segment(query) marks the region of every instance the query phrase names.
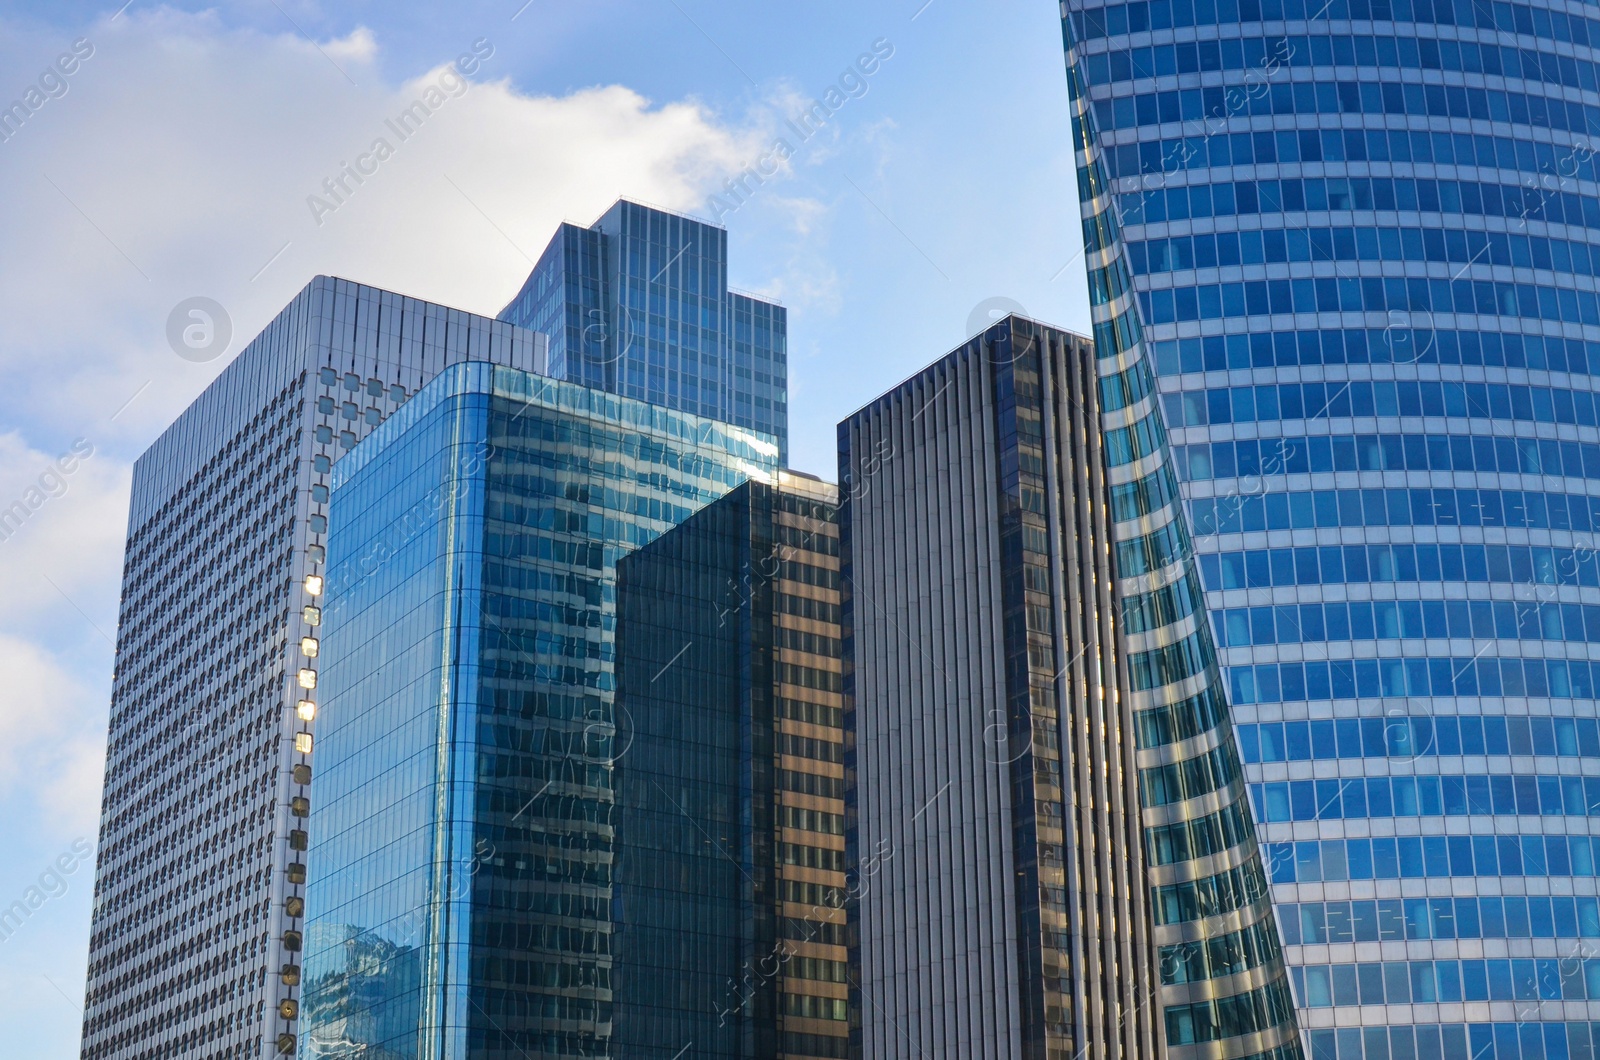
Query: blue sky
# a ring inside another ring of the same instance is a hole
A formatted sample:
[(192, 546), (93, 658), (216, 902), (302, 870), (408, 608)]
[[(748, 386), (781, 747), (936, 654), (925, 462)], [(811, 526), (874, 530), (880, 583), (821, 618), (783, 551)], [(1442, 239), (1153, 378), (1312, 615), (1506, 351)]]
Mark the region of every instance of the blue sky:
[[(1007, 298), (1040, 319), (1083, 330), (1087, 318), (1057, 7), (1043, 0), (783, 5), (682, 0), (435, 4), (259, 2), (127, 6), (58, 0), (9, 4), (0, 16), (0, 103), (22, 96), (60, 52), (85, 39), (94, 52), (0, 149), (0, 321), (0, 508), (23, 496), (79, 438), (91, 448), (0, 549), (0, 666), (10, 679), (0, 709), (0, 905), (22, 895), (79, 837), (94, 839), (130, 466), (134, 458), (313, 274), (332, 273), (488, 314), (514, 294), (557, 220), (590, 221), (619, 194), (709, 217), (725, 181), (769, 152), (775, 137), (875, 44), (894, 51), (811, 139), (739, 208), (727, 214), (733, 286), (781, 299), (790, 309), (791, 438), (796, 467), (835, 478), (834, 429), (839, 418), (965, 339), (972, 314), (988, 299)], [(0, 1037), (17, 1056), (76, 1058), (92, 877), (85, 862), (0, 950)], [(465, 93), (447, 103), (348, 203), (316, 223), (305, 200), (453, 59), (481, 40), (493, 49)], [(218, 359), (198, 364), (175, 357), (164, 336), (169, 310), (196, 294), (218, 300), (232, 319), (235, 341)]]

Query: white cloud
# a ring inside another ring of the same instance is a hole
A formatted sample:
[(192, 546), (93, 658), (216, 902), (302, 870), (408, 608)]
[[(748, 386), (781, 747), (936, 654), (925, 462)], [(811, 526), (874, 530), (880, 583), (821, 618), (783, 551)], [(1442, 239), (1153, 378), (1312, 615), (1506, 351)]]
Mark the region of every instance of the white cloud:
[[(95, 49), (62, 98), (48, 101), (0, 150), (0, 182), (29, 209), (0, 211), (0, 307), (9, 333), (0, 364), (14, 383), (0, 399), (0, 414), (13, 423), (71, 424), (74, 433), (118, 438), (138, 449), (181, 410), (225, 362), (194, 365), (176, 358), (163, 338), (167, 313), (193, 294), (216, 298), (233, 317), (233, 354), (315, 273), (337, 274), (479, 312), (495, 313), (514, 292), (557, 223), (566, 218), (587, 223), (620, 195), (689, 211), (771, 141), (759, 115), (731, 127), (694, 100), (655, 103), (620, 85), (588, 88), (560, 97), (525, 96), (507, 78), (509, 57), (494, 49), (465, 93), (445, 100), (404, 142), (386, 125), (432, 86), (452, 83), (443, 65), (398, 86), (383, 79), (378, 43), (365, 28), (328, 43), (225, 27), (215, 15), (131, 9), (114, 23), (99, 22), (86, 33)], [(393, 151), (319, 226), (306, 200), (383, 137)], [(0, 50), (16, 69), (42, 68), (63, 41), (14, 41)], [(442, 57), (469, 53), (474, 39), (440, 42)], [(113, 424), (109, 418), (147, 381), (153, 383)]]
[(0, 631), (0, 672), (6, 675), (0, 690), (0, 799), (23, 796), (56, 827), (92, 832), (99, 814), (102, 750), (93, 745), (104, 740), (104, 724), (94, 724), (93, 694), (61, 660), (30, 640)]

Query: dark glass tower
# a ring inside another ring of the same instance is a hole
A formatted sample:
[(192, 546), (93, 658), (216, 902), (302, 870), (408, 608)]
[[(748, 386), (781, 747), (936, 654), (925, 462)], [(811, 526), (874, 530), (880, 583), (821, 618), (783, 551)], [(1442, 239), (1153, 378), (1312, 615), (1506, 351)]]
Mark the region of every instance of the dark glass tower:
[[(1297, 1055), (1289, 994), (1220, 683), (1159, 428), (1115, 366), (1081, 337), (1011, 316), (840, 424), (848, 730), (853, 740), (850, 847), (866, 885), (855, 900), (865, 1056), (1150, 1057), (1196, 1041), (1232, 1040), (1275, 1060)], [(1126, 464), (1135, 450), (1152, 479), (1131, 478)]]
[(502, 311), (500, 319), (549, 335), (551, 376), (775, 435), (787, 455), (786, 354), (787, 313), (785, 307), (727, 289), (727, 231), (721, 227), (621, 199), (588, 228), (561, 224), (518, 295)]
[(669, 1060), (683, 1053), (704, 1058), (845, 1058), (849, 1044), (844, 852), (844, 784), (836, 488), (786, 471), (775, 484), (751, 481), (620, 562), (618, 572), (618, 690), (617, 1043), (620, 1056)]
[(1600, 477), (1600, 301), (1596, 295), (1600, 214), (1592, 138), (1600, 128), (1600, 20), (1591, 4), (1415, 0), (1092, 0), (1063, 10), (1077, 119), (1079, 179), (1096, 323), (1148, 338), (1229, 684), (1302, 1018), (1314, 1057), (1591, 1057), (1600, 1009), (1587, 982), (1600, 925), (1600, 878), (1593, 838), (1600, 742), (1595, 700), (1600, 580), (1594, 557)]
[(331, 505), (322, 710), (306, 961), (308, 1036), (311, 1055), (477, 1060), (615, 1056), (614, 864), (616, 851), (615, 582), (616, 562), (744, 481), (777, 474), (777, 446), (768, 436), (581, 386), (481, 363), (446, 370), (335, 467)]
[(444, 368), (472, 358), (539, 372), (544, 366), (543, 338), (508, 324), (342, 280), (318, 276), (269, 324), (135, 463), (110, 719), (82, 1049), (83, 1060), (257, 1059), (297, 1051), (309, 805), (330, 466)]

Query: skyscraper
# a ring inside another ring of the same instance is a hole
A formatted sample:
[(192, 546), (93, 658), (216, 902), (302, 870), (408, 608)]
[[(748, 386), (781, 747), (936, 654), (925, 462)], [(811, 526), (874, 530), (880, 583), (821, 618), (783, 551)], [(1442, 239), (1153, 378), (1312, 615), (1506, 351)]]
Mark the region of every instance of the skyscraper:
[(319, 277), (309, 284), (135, 463), (111, 711), (82, 1048), (84, 1060), (256, 1057), (293, 1052), (296, 1047), (312, 726), (297, 707), (316, 684), (330, 465), (440, 370), (471, 357), (536, 371), (544, 366), (543, 338), (510, 325), (341, 280)]
[(1158, 418), (1153, 420), (1142, 362), (1101, 355), (1084, 338), (1011, 316), (840, 423), (847, 701), (853, 742), (850, 844), (862, 883), (856, 896), (863, 1050), (867, 1056), (1147, 1057), (1213, 1041), (1271, 1060), (1298, 1056), (1289, 996), (1211, 643), (1196, 619), (1201, 606)]
[(619, 562), (618, 589), (617, 1056), (667, 1060), (684, 1053), (702, 1058), (832, 1058), (849, 1056), (843, 740), (836, 488), (806, 476), (781, 471), (775, 483), (751, 481)]
[(770, 436), (581, 386), (485, 363), (446, 369), (336, 466), (332, 486), (322, 698), (305, 975), (308, 1051), (317, 1056), (431, 1057), (437, 1060), (613, 1055), (616, 961), (613, 949), (617, 729), (615, 710), (616, 561), (746, 480), (777, 474), (777, 446)]
[(1594, 696), (1596, 475), (1600, 466), (1593, 378), (1600, 365), (1593, 229), (1600, 225), (1593, 160), (1598, 24), (1584, 7), (1553, 4), (1258, 0), (1093, 1), (1063, 10), (1097, 341), (1149, 341), (1224, 659), (1302, 1020), (1314, 1057), (1591, 1057), (1599, 1011), (1586, 984), (1600, 923), (1591, 819), (1600, 745)]
[(778, 436), (781, 453), (787, 454), (786, 308), (727, 288), (727, 231), (718, 226), (621, 199), (588, 228), (561, 224), (518, 295), (502, 311), (499, 318), (550, 336), (550, 375)]

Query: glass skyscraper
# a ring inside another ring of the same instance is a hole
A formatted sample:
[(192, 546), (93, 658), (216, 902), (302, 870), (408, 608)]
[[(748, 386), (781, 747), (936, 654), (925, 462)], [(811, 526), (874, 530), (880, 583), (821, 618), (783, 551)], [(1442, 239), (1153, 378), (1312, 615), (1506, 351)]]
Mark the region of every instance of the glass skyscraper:
[(251, 1059), (296, 1051), (313, 724), (301, 701), (315, 702), (330, 465), (446, 366), (471, 358), (542, 371), (543, 338), (508, 324), (342, 280), (318, 276), (254, 339), (134, 465), (110, 719), (82, 1046), (84, 1060)]
[(1217, 669), (1148, 372), (1137, 346), (1101, 345), (1026, 319), (1009, 317), (839, 424), (851, 816), (863, 1050), (866, 1057), (973, 1056), (1044, 1059), (1227, 1055), (1279, 1060), (1298, 1057), (1290, 995)]
[(618, 564), (617, 911), (617, 1055), (642, 1060), (670, 1060), (682, 1054), (703, 1058), (841, 1058), (849, 1054), (842, 685), (837, 489), (807, 476), (782, 471), (775, 482), (748, 482)]
[(562, 223), (519, 293), (500, 314), (501, 319), (549, 336), (551, 376), (775, 435), (783, 455), (787, 456), (787, 311), (783, 306), (727, 289), (727, 232), (722, 227), (621, 199), (588, 228)]
[(1594, 643), (1600, 640), (1594, 533), (1600, 522), (1600, 449), (1593, 373), (1600, 372), (1596, 176), (1590, 137), (1600, 131), (1599, 20), (1592, 5), (1471, 0), (1095, 0), (1063, 7), (1091, 293), (1102, 356), (1139, 346), (1153, 359), (1229, 689), (1305, 1037), (1315, 1058), (1590, 1058), (1600, 1051), (1595, 777), (1600, 776)]
[(335, 467), (332, 486), (317, 788), (306, 957), (307, 1051), (314, 1055), (476, 1060), (617, 1055), (613, 1046), (616, 975), (614, 890), (617, 814), (613, 762), (621, 753), (615, 703), (616, 562), (744, 481), (777, 475), (777, 447), (773, 437), (577, 385), (485, 363), (446, 369)]

